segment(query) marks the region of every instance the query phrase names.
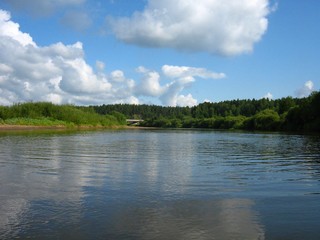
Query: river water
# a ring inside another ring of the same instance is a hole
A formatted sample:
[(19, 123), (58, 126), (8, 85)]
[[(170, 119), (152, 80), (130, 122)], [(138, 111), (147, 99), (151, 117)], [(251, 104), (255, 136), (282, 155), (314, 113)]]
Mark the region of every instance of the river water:
[(0, 133), (0, 239), (197, 239), (320, 239), (320, 136), (214, 131), (180, 130), (132, 130), (84, 131), (82, 132), (46, 132)]

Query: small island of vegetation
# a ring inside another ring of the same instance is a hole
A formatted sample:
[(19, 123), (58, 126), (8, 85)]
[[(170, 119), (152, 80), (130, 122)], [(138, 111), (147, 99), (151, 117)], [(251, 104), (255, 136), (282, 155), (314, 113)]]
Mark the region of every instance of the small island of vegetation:
[(144, 127), (177, 128), (199, 128), (222, 129), (234, 129), (268, 131), (289, 131), (320, 132), (320, 92), (313, 92), (309, 97), (303, 98), (295, 98), (289, 97), (273, 100), (268, 99), (234, 100), (214, 103), (206, 102), (193, 107), (168, 107), (152, 105), (116, 104), (111, 105), (91, 106), (57, 105), (46, 102), (36, 102), (20, 103), (9, 106), (0, 106), (0, 125), (5, 126), (18, 125), (56, 127), (104, 127), (102, 128), (126, 126), (126, 119), (144, 119), (139, 124)]

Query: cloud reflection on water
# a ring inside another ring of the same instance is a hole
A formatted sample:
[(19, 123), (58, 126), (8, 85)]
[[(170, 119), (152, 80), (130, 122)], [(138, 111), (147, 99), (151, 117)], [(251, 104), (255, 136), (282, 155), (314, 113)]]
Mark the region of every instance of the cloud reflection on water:
[[(273, 152), (272, 157), (281, 158), (280, 150), (273, 138), (278, 139), (276, 135), (262, 141), (269, 146), (255, 145), (256, 140), (244, 135), (211, 134), (187, 131), (177, 133), (164, 131), (110, 131), (106, 132), (84, 133), (0, 137), (0, 177), (1, 183), (0, 206), (0, 238), (7, 238), (19, 236), (25, 237), (30, 234), (40, 237), (50, 234), (54, 237), (69, 237), (76, 231), (79, 236), (113, 237), (118, 239), (126, 236), (135, 239), (213, 239), (265, 239), (265, 228), (260, 221), (260, 216), (253, 199), (249, 199), (250, 193), (249, 188), (255, 187), (260, 178), (264, 177), (263, 181), (269, 182), (274, 175), (270, 175), (264, 164), (268, 159), (262, 154)], [(284, 165), (280, 169), (290, 170), (296, 164)], [(269, 161), (276, 170), (280, 161)], [(245, 166), (243, 160), (253, 160)], [(296, 146), (301, 145), (298, 138)], [(293, 174), (288, 172), (288, 178)], [(306, 165), (300, 164), (304, 169)], [(276, 171), (272, 174), (280, 174)]]
[(156, 208), (150, 207), (129, 206), (121, 209), (113, 219), (113, 225), (106, 231), (106, 235), (114, 236), (119, 232), (130, 238), (134, 236), (134, 239), (265, 239), (263, 226), (259, 222), (258, 215), (252, 208), (254, 204), (253, 200), (243, 199), (224, 199), (222, 200), (183, 200), (171, 201), (161, 205)]

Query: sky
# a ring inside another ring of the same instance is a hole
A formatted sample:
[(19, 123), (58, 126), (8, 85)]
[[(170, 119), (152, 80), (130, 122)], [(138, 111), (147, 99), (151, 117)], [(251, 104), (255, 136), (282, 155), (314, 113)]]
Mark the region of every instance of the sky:
[(313, 91), (318, 91), (320, 84), (320, 0), (196, 0), (103, 0), (0, 0), (0, 105), (10, 105), (16, 103), (46, 101), (58, 104), (93, 105), (122, 103), (139, 104), (152, 104), (168, 106), (191, 106), (206, 102), (216, 102), (238, 99), (259, 99), (263, 98), (276, 99), (289, 96), (296, 97), (306, 97)]

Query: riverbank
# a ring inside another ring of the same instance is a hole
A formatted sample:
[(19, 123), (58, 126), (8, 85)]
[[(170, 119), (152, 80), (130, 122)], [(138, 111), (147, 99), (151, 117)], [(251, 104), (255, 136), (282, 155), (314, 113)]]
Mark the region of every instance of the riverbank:
[(43, 126), (25, 125), (12, 125), (2, 124), (4, 125), (0, 125), (0, 131), (20, 130), (28, 130), (45, 129), (65, 129), (68, 127), (64, 126)]
[(127, 126), (93, 126), (83, 125), (75, 126), (57, 125), (53, 126), (35, 125), (16, 125), (0, 124), (0, 131), (20, 131), (27, 130), (25, 131), (32, 130), (68, 130), (66, 129), (75, 130), (81, 130), (100, 129), (116, 129), (127, 128)]

